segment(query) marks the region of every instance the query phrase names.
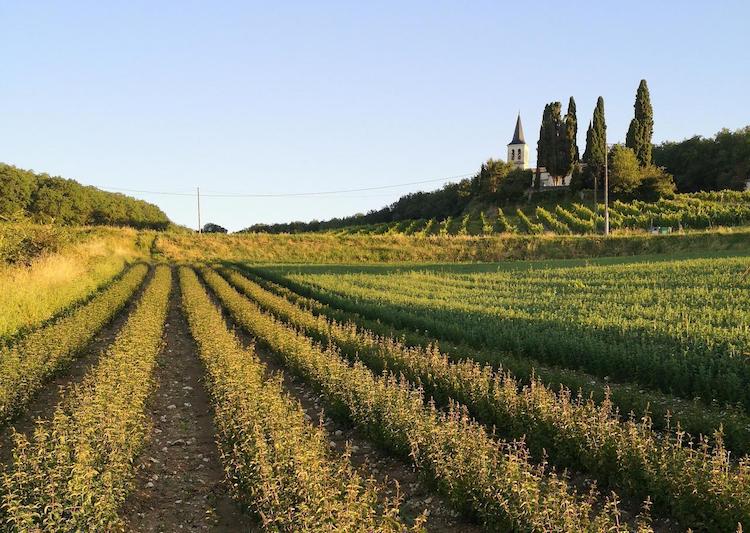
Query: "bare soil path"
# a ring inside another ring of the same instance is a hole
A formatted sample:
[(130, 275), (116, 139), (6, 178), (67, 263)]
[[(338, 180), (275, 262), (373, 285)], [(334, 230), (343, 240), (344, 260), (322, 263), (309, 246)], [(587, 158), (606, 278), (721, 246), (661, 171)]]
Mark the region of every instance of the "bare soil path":
[(160, 357), (156, 374), (157, 388), (150, 401), (150, 414), (153, 426), (151, 438), (136, 462), (137, 472), (134, 491), (125, 503), (121, 514), (126, 521), (128, 530), (144, 532), (189, 531), (224, 531), (239, 532), (260, 530), (253, 518), (242, 512), (229, 495), (219, 454), (215, 441), (215, 428), (208, 396), (203, 381), (205, 373), (180, 305), (180, 291), (175, 272), (165, 333), (165, 346)]

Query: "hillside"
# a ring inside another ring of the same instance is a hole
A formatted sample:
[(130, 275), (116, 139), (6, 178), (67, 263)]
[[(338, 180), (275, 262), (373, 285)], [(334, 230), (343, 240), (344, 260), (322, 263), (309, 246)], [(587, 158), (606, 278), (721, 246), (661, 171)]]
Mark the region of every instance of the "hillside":
[[(462, 217), (483, 210), (489, 215), (501, 207), (512, 216), (519, 209), (534, 216), (537, 205), (554, 212), (558, 204), (569, 211), (577, 202), (593, 208), (594, 166), (582, 160), (572, 166), (569, 185), (551, 188), (540, 187), (532, 170), (499, 160), (489, 159), (473, 177), (447, 184), (435, 191), (408, 193), (388, 206), (365, 213), (319, 221), (266, 224), (255, 224), (243, 230), (248, 232), (291, 233), (322, 231), (398, 222), (433, 219), (438, 222)], [(678, 142), (666, 142), (653, 146), (653, 164), (640, 165), (632, 150), (615, 144), (608, 153), (610, 200), (627, 203), (635, 201), (655, 202), (661, 199), (673, 199), (676, 194), (725, 191), (744, 191), (750, 183), (750, 126), (735, 131), (723, 130), (711, 138), (695, 137)], [(604, 171), (602, 166), (596, 173), (601, 203)]]
[[(294, 224), (252, 227), (242, 231), (249, 233), (290, 233), (323, 232), (341, 235), (396, 234), (424, 236), (449, 235), (483, 236), (503, 234), (536, 234), (583, 235), (602, 232), (604, 224), (604, 206), (600, 203), (596, 212), (592, 211), (590, 202), (571, 195), (541, 195), (536, 202), (520, 203), (499, 207), (479, 201), (472, 201), (456, 216), (405, 219), (383, 222), (348, 221), (346, 225), (321, 225), (316, 229)], [(653, 202), (635, 200), (628, 202), (613, 200), (609, 207), (610, 229), (615, 233), (658, 231), (708, 230), (724, 227), (736, 227), (750, 224), (750, 192), (718, 191), (707, 193), (680, 194)]]

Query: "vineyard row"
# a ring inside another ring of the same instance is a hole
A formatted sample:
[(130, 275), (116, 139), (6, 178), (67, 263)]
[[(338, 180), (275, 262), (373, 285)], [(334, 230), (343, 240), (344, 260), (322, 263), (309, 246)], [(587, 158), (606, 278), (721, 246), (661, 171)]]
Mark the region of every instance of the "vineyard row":
[(335, 529), (349, 531), (406, 531), (406, 526), (398, 519), (398, 502), (388, 502), (381, 510), (378, 503), (382, 498), (374, 481), (360, 476), (345, 457), (335, 460), (328, 451), (328, 442), (324, 430), (305, 420), (305, 414), (299, 404), (284, 393), (279, 376), (266, 378), (267, 370), (255, 355), (253, 346), (243, 348), (237, 338), (227, 329), (220, 309), (215, 307), (192, 270), (182, 266), (180, 273), (182, 304), (192, 333), (207, 371), (217, 427), (217, 434), (226, 473), (236, 498), (262, 519), (265, 528), (284, 531), (319, 531)]
[[(341, 235), (360, 234), (399, 234), (420, 236), (441, 235), (487, 235), (508, 233), (537, 234), (549, 232), (561, 235), (594, 233), (602, 230), (604, 223), (604, 207), (600, 203), (595, 211), (579, 202), (567, 205), (557, 205), (550, 209), (539, 206), (532, 212), (516, 209), (505, 210), (501, 208), (492, 211), (478, 210), (467, 213), (460, 217), (448, 217), (442, 220), (434, 219), (408, 219), (399, 221), (351, 226), (331, 231)], [(750, 202), (746, 197), (681, 195), (673, 199), (662, 199), (653, 203), (640, 201), (624, 202), (617, 200), (610, 205), (610, 225), (611, 229), (636, 230), (648, 230), (655, 227), (669, 227), (673, 229), (707, 229), (721, 226), (725, 227), (740, 226), (750, 224)]]
[[(510, 371), (528, 385), (537, 378), (554, 389), (562, 386), (574, 391), (580, 391), (584, 397), (591, 397), (600, 402), (606, 397), (623, 413), (633, 413), (639, 418), (646, 416), (651, 418), (656, 429), (677, 425), (694, 436), (712, 435), (721, 425), (726, 446), (736, 453), (745, 454), (750, 452), (750, 418), (741, 409), (712, 405), (696, 401), (689, 401), (672, 395), (643, 389), (639, 384), (613, 382), (582, 371), (546, 365), (533, 351), (521, 350), (503, 351), (482, 345), (479, 338), (469, 346), (471, 325), (451, 327), (445, 322), (429, 319), (426, 312), (415, 314), (407, 310), (369, 302), (363, 298), (355, 298), (302, 281), (280, 275), (268, 269), (242, 266), (243, 272), (251, 276), (266, 288), (290, 299), (303, 299), (303, 305), (337, 320), (346, 321), (356, 320), (359, 324), (382, 335), (397, 337), (412, 346), (426, 347), (439, 341), (443, 352), (454, 361), (469, 358), (479, 363)], [(394, 284), (404, 291), (405, 283)], [(339, 289), (342, 281), (339, 277)]]

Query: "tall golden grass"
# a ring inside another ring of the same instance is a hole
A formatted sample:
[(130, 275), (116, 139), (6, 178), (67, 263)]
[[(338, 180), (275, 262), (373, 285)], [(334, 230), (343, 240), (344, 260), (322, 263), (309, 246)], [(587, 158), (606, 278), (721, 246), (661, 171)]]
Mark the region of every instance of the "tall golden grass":
[(286, 234), (236, 234), (230, 235), (159, 233), (155, 242), (155, 251), (167, 259), (176, 261), (241, 260), (259, 263), (327, 263), (434, 262), (491, 262), (509, 260), (558, 259), (727, 250), (742, 252), (750, 251), (750, 229), (726, 229), (718, 231), (663, 235), (633, 234), (624, 233), (605, 237), (601, 235), (519, 235), (473, 236), (437, 235), (433, 236), (399, 235), (339, 235), (320, 233)]
[(35, 327), (112, 280), (128, 263), (145, 258), (145, 252), (136, 230), (124, 229), (111, 231), (94, 230), (80, 236), (57, 252), (39, 255), (31, 264), (0, 265), (0, 318), (0, 339), (6, 339), (23, 330)]

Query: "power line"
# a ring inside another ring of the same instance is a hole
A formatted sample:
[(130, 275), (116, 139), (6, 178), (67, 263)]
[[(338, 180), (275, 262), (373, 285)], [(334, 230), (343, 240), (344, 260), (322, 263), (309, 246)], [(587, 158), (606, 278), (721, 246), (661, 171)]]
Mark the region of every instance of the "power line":
[(201, 217), (200, 196), (200, 191), (199, 187), (196, 187), (197, 200), (197, 204), (198, 226), (198, 233), (202, 233)]
[(163, 195), (178, 196), (186, 196), (195, 197), (196, 193), (180, 192), (152, 191), (148, 190), (131, 189), (114, 187), (104, 186), (94, 186), (104, 190), (120, 192), (138, 193), (147, 194)]
[(473, 175), (473, 173), (468, 174), (409, 182), (398, 184), (387, 185), (367, 187), (351, 189), (344, 189), (328, 191), (293, 193), (248, 194), (238, 194), (218, 192), (214, 191), (213, 197), (231, 196), (254, 197), (281, 197), (310, 196), (325, 195), (382, 190), (392, 188), (445, 181), (464, 178)]
[[(207, 197), (221, 198), (228, 197), (246, 197), (259, 198), (321, 196), (390, 189), (414, 185), (439, 182), (465, 178), (474, 175), (474, 173), (467, 173), (465, 174), (439, 178), (387, 185), (348, 189), (343, 189), (327, 191), (319, 191), (292, 193), (231, 193), (214, 191), (213, 193), (204, 193), (200, 196)], [(157, 191), (111, 187), (99, 187), (107, 190), (135, 193), (177, 196), (187, 196), (194, 197), (195, 193), (188, 192), (166, 191)]]

